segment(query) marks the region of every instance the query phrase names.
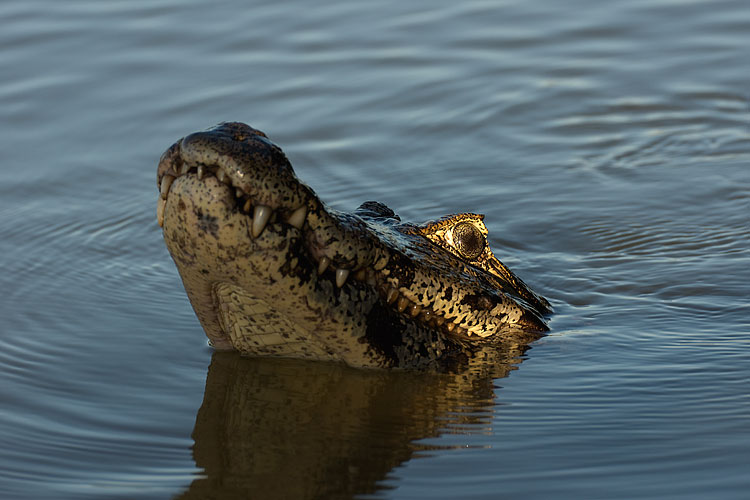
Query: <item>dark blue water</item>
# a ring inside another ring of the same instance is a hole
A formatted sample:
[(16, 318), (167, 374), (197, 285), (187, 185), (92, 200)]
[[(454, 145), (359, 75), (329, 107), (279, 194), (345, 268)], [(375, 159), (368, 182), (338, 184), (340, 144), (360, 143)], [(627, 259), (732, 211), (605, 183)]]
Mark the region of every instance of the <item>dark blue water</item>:
[[(468, 2), (285, 3), (5, 1), (0, 6), (0, 394), (0, 499), (161, 498), (747, 498), (750, 481), (750, 7), (744, 0), (609, 2)], [(386, 202), (405, 219), (419, 221), (461, 211), (483, 212), (497, 256), (554, 304), (551, 334), (534, 345), (520, 365), (462, 377), (361, 371), (335, 365), (217, 356), (208, 348), (156, 226), (156, 163), (162, 151), (181, 135), (227, 120), (241, 120), (263, 130), (286, 151), (300, 177), (336, 208), (351, 209), (368, 198)]]

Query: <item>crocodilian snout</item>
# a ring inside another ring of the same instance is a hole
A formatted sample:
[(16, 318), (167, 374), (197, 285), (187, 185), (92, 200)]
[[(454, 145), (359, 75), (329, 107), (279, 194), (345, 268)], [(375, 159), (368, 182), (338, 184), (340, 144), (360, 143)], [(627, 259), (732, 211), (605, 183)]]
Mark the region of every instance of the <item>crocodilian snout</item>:
[[(545, 301), (534, 294), (508, 270), (494, 274), (449, 247), (465, 224), (478, 224), (475, 214), (459, 214), (413, 230), (415, 226), (402, 222), (390, 209), (364, 210), (347, 213), (329, 209), (308, 186), (298, 180), (285, 154), (260, 131), (242, 123), (224, 123), (214, 128), (185, 136), (166, 151), (159, 162), (157, 178), (161, 192), (157, 212), (166, 242), (200, 321), (215, 348), (235, 348), (246, 354), (339, 360), (355, 366), (427, 366), (449, 353), (492, 337), (513, 344), (532, 340), (547, 329), (543, 319)], [(482, 225), (470, 233), (484, 241), (487, 229)]]

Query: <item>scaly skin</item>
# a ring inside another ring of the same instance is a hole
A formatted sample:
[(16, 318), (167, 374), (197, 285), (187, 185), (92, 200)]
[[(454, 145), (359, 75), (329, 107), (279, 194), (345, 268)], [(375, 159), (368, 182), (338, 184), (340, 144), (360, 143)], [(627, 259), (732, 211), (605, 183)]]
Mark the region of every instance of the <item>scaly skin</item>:
[(235, 349), (247, 355), (276, 356), (341, 361), (356, 367), (392, 367), (439, 368), (471, 355), (476, 348), (492, 342), (505, 347), (524, 345), (538, 338), (547, 328), (542, 317), (552, 311), (547, 301), (532, 291), (494, 256), (486, 240), (487, 231), (479, 214), (457, 214), (419, 225), (401, 222), (391, 209), (377, 202), (366, 202), (351, 214), (329, 209), (309, 187), (299, 181), (284, 153), (261, 132), (241, 123), (227, 123), (184, 137), (166, 151), (159, 162), (157, 181), (161, 191), (157, 213), (167, 247), (177, 266), (194, 309), (212, 345), (217, 349)]

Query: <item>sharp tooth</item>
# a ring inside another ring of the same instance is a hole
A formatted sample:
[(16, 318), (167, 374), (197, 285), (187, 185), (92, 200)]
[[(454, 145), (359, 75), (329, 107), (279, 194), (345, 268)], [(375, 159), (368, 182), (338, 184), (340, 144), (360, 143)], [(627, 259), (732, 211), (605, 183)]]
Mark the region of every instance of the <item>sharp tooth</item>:
[(398, 299), (399, 295), (398, 290), (394, 287), (390, 287), (388, 290), (386, 297), (386, 301), (388, 304), (392, 304)]
[(412, 317), (416, 317), (421, 311), (422, 307), (414, 303), (409, 309), (409, 315)]
[(346, 281), (346, 280), (350, 273), (350, 270), (346, 269), (337, 269), (336, 271), (335, 278), (337, 287), (342, 287)]
[(446, 327), (449, 332), (453, 332), (456, 326), (456, 324), (452, 322), (450, 322), (446, 324)]
[(289, 218), (288, 221), (289, 223), (298, 229), (302, 229), (306, 218), (307, 212), (307, 205), (303, 205), (295, 210)]
[(398, 301), (397, 304), (397, 311), (400, 313), (404, 311), (409, 303), (411, 302), (405, 297), (401, 296)]
[(184, 175), (188, 173), (190, 169), (190, 167), (187, 163), (183, 163), (180, 169), (179, 173), (180, 175)]
[(252, 226), (252, 235), (257, 238), (263, 231), (272, 214), (273, 210), (269, 206), (263, 205), (256, 205), (254, 209), (253, 221)]
[(251, 206), (251, 201), (249, 198), (245, 203), (243, 207), (243, 209), (244, 211), (249, 213)]
[(443, 325), (444, 324), (446, 320), (444, 317), (437, 314), (435, 314), (435, 322), (438, 327)]
[(318, 266), (318, 275), (322, 275), (326, 270), (330, 264), (330, 262), (331, 262), (329, 258), (325, 256), (320, 259)]
[(197, 168), (197, 176), (199, 180), (202, 180), (205, 175), (205, 170), (204, 166), (200, 165)]
[(163, 227), (164, 220), (164, 216), (166, 204), (166, 199), (160, 198), (159, 198), (157, 206), (157, 220), (160, 227)]
[(364, 281), (366, 277), (366, 275), (365, 268), (360, 268), (359, 270), (354, 273), (354, 278), (359, 281)]
[(163, 175), (160, 186), (160, 194), (161, 198), (166, 199), (170, 188), (173, 181), (174, 181), (175, 177), (168, 175)]
[(429, 310), (424, 310), (422, 313), (422, 319), (425, 321), (429, 322), (431, 321), (433, 317), (433, 313)]
[(220, 182), (225, 184), (227, 185), (231, 185), (231, 180), (227, 173), (219, 167), (218, 167), (215, 174), (217, 178)]
[(241, 198), (244, 196), (244, 192), (240, 188), (236, 188), (235, 195), (236, 198)]
[(366, 280), (368, 284), (369, 285), (373, 287), (377, 286), (377, 277), (375, 271), (370, 268), (366, 268)]

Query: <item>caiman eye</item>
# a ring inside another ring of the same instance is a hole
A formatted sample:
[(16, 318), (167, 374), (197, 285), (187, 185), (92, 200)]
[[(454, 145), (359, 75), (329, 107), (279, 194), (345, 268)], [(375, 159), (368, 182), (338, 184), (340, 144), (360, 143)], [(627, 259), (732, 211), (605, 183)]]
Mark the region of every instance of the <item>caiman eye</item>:
[(478, 228), (474, 225), (468, 222), (463, 222), (458, 224), (453, 228), (452, 235), (453, 242), (456, 249), (460, 255), (469, 260), (474, 260), (482, 254), (485, 246), (485, 238)]

